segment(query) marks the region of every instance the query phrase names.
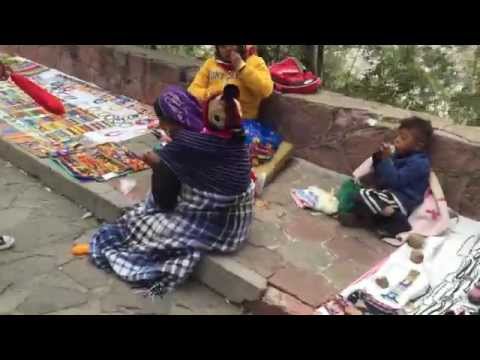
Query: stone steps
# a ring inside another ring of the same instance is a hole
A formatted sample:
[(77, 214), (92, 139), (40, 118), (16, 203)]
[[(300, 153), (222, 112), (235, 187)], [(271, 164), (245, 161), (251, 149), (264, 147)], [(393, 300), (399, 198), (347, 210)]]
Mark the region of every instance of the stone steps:
[[(229, 256), (209, 255), (204, 258), (194, 273), (195, 278), (233, 303), (240, 304), (254, 314), (289, 314), (302, 315), (311, 314), (320, 303), (339, 291), (386, 256), (392, 250), (366, 232), (356, 230), (352, 232), (339, 227), (336, 221), (323, 215), (313, 216), (307, 211), (297, 209), (290, 197), (291, 188), (316, 185), (327, 190), (340, 184), (345, 177), (302, 160), (294, 158), (287, 168), (265, 191), (255, 210), (255, 218), (248, 243), (235, 254)], [(150, 171), (129, 175), (128, 177), (136, 180), (137, 186), (127, 197), (117, 191), (118, 179), (106, 183), (80, 183), (67, 177), (47, 160), (37, 158), (19, 147), (0, 138), (0, 156), (15, 166), (36, 177), (46, 186), (82, 206), (102, 220), (112, 221), (119, 217), (123, 209), (143, 200), (149, 188)], [(151, 148), (156, 139), (149, 134), (126, 143), (131, 151), (141, 153)]]
[[(0, 138), (0, 156), (14, 166), (39, 179), (45, 186), (75, 202), (94, 214), (97, 218), (107, 221), (112, 221), (119, 217), (124, 208), (134, 205), (135, 201), (127, 198), (107, 183), (98, 183), (92, 182), (83, 184), (69, 178), (56, 169), (47, 159), (40, 159), (27, 152), (20, 147), (12, 144)], [(240, 305), (246, 301), (254, 301), (261, 298), (267, 287), (266, 280), (251, 270), (235, 261), (230, 257), (209, 255), (205, 257), (194, 275), (197, 279), (229, 300)]]

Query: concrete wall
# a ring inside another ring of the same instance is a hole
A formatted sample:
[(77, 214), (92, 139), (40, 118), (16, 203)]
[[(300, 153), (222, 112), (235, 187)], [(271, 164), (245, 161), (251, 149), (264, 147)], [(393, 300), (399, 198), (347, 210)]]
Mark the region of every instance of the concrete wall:
[[(265, 102), (260, 115), (280, 130), (284, 137), (296, 146), (296, 155), (321, 166), (343, 173), (348, 174), (376, 149), (381, 142), (391, 138), (399, 119), (415, 113), (381, 104), (352, 98), (323, 90), (319, 94), (307, 96), (285, 95), (275, 95)], [(98, 85), (118, 94), (123, 94), (151, 104), (166, 85), (179, 83), (185, 85), (190, 82), (200, 64), (196, 60), (168, 55), (162, 52), (143, 49), (134, 46), (46, 45), (0, 45), (0, 52), (15, 53)], [(442, 119), (426, 114), (420, 114), (431, 120), (436, 130), (436, 139), (432, 150), (433, 164), (443, 185), (450, 206), (468, 216), (480, 219), (480, 128), (454, 126)], [(377, 121), (375, 126), (371, 126), (371, 118)]]
[(88, 45), (0, 45), (0, 52), (17, 54), (37, 62), (62, 71), (66, 73), (96, 84), (115, 93), (129, 96), (151, 105), (160, 92), (169, 84), (187, 83), (192, 77), (199, 65), (197, 60), (175, 56), (159, 51), (155, 51), (134, 46), (126, 45), (104, 45), (100, 46)]

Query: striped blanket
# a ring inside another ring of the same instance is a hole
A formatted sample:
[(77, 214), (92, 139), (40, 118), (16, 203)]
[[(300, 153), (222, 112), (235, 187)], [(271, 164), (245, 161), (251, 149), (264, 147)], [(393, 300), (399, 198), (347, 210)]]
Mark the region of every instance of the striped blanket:
[[(425, 248), (423, 249), (424, 261), (419, 264), (413, 263), (410, 259), (412, 251), (408, 244), (404, 244), (383, 262), (363, 276), (356, 282), (348, 287), (335, 298), (321, 306), (316, 312), (321, 315), (354, 313), (373, 314), (441, 315), (452, 313), (479, 314), (480, 307), (470, 303), (468, 299), (468, 293), (480, 279), (480, 222), (460, 216), (458, 219), (451, 219), (449, 227), (445, 235), (427, 238)], [(386, 279), (383, 286), (378, 279)]]
[(254, 187), (250, 186), (246, 192), (236, 196), (220, 195), (198, 190), (183, 183), (175, 211), (167, 213), (161, 212), (156, 206), (151, 193), (146, 201), (129, 210), (113, 224), (105, 224), (92, 236), (90, 260), (97, 266), (106, 270), (112, 270), (122, 279), (149, 290), (150, 295), (163, 295), (171, 291), (190, 275), (203, 254), (207, 252), (217, 252), (228, 253), (236, 250), (246, 240), (253, 213)]

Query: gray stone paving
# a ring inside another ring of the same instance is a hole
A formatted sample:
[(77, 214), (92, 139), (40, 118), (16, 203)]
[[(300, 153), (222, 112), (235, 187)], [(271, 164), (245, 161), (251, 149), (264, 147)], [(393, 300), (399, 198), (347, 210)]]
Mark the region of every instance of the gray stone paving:
[(226, 302), (223, 297), (217, 295), (205, 287), (193, 281), (187, 283), (172, 295), (163, 300), (144, 298), (112, 275), (96, 269), (84, 258), (74, 258), (70, 253), (72, 244), (77, 241), (85, 241), (99, 223), (93, 218), (82, 219), (86, 211), (75, 205), (67, 199), (52, 192), (36, 180), (28, 176), (4, 161), (0, 159), (0, 233), (14, 236), (17, 241), (13, 249), (0, 252), (0, 314), (44, 314), (67, 315), (132, 314), (163, 314), (167, 312), (180, 315), (209, 314), (241, 314), (243, 310)]

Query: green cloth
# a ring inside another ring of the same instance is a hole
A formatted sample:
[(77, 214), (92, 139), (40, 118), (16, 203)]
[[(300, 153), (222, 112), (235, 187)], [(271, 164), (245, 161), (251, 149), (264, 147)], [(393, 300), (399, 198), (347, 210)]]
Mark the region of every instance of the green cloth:
[(158, 143), (153, 146), (153, 150), (158, 153), (163, 147), (163, 145), (159, 143)]
[(342, 214), (352, 212), (355, 204), (355, 197), (359, 192), (361, 187), (351, 179), (344, 182), (341, 186), (336, 195), (339, 202), (338, 212)]

